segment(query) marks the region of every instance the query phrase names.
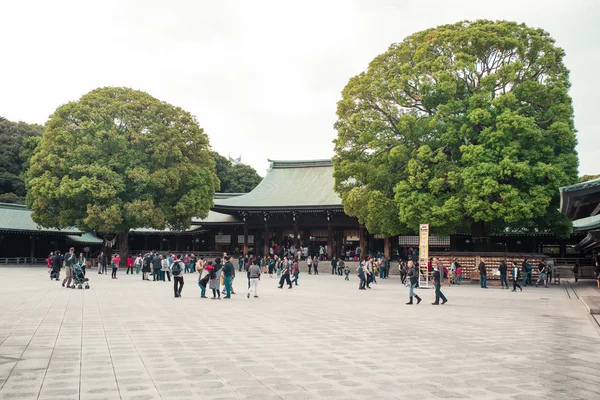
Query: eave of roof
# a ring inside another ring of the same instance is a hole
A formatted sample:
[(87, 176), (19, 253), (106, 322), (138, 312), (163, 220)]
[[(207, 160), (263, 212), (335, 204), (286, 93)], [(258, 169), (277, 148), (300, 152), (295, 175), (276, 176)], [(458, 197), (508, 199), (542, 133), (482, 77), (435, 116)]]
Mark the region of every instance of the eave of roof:
[(78, 229), (73, 227), (61, 229), (53, 228), (45, 228), (38, 225), (31, 217), (32, 212), (24, 205), (5, 203), (0, 203), (0, 232), (27, 234), (56, 235), (60, 236), (69, 235), (80, 235), (83, 233)]
[(583, 196), (596, 193), (600, 196), (600, 178), (596, 178), (596, 179), (559, 188), (560, 196), (560, 204), (559, 211), (571, 219), (575, 216), (578, 207), (575, 200)]
[(578, 219), (572, 221), (574, 231), (580, 231), (589, 230), (593, 229), (600, 228), (600, 214), (592, 216)]

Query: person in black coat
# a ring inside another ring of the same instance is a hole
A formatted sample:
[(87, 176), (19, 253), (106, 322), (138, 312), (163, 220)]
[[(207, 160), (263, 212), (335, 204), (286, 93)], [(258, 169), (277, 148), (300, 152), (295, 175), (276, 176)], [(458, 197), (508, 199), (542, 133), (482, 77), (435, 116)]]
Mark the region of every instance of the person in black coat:
[(62, 267), (62, 258), (60, 252), (59, 250), (55, 251), (55, 254), (52, 261), (52, 268), (51, 279), (56, 279), (57, 281), (59, 280), (61, 265)]

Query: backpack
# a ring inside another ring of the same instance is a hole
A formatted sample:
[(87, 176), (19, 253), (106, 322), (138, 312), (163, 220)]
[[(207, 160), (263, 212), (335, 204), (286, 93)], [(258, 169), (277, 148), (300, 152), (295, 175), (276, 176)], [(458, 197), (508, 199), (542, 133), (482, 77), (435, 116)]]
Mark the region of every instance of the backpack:
[(182, 270), (181, 265), (181, 261), (176, 261), (172, 266), (172, 272), (173, 276), (178, 276), (180, 275)]

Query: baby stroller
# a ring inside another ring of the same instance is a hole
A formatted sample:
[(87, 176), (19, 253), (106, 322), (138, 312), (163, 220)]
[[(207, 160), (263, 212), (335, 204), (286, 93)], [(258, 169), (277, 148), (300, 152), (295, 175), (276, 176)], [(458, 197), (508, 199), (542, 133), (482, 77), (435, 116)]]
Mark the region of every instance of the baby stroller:
[(75, 265), (73, 269), (73, 282), (71, 287), (74, 289), (76, 287), (81, 290), (84, 286), (86, 290), (90, 288), (89, 283), (88, 284), (89, 279), (84, 276), (83, 270), (80, 265)]

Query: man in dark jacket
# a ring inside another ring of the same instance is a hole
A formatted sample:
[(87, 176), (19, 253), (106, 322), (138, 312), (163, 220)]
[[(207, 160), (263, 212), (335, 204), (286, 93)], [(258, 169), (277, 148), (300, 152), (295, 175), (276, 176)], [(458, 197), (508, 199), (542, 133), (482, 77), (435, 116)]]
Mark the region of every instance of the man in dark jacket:
[(152, 270), (153, 276), (153, 281), (157, 281), (160, 280), (160, 272), (162, 268), (161, 264), (161, 260), (158, 253), (154, 253), (150, 256), (152, 257), (152, 262), (153, 272)]
[(331, 263), (332, 271), (331, 273), (332, 275), (336, 273), (337, 266), (337, 262), (336, 257), (332, 257)]
[(478, 268), (480, 275), (480, 284), (481, 288), (487, 288), (487, 275), (485, 263), (482, 260), (479, 264)]
[(434, 269), (433, 276), (435, 291), (435, 302), (431, 305), (439, 305), (439, 299), (442, 298), (442, 305), (448, 301), (447, 299), (441, 291), (441, 285), (443, 281), (444, 277), (443, 272), (443, 267), (438, 258), (434, 258), (433, 262), (435, 266)]
[(225, 256), (225, 263), (223, 267), (224, 282), (225, 286), (226, 295), (223, 299), (229, 299), (231, 294), (231, 285), (234, 274), (235, 269), (231, 261), (229, 256)]
[(51, 277), (56, 279), (57, 281), (59, 280), (61, 265), (62, 267), (62, 258), (60, 253), (61, 252), (57, 250), (52, 260), (52, 273)]

